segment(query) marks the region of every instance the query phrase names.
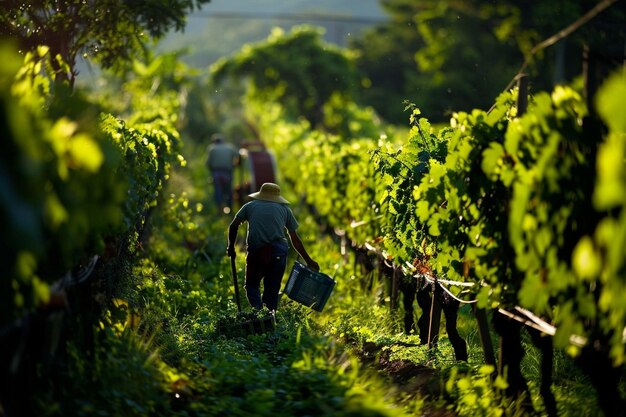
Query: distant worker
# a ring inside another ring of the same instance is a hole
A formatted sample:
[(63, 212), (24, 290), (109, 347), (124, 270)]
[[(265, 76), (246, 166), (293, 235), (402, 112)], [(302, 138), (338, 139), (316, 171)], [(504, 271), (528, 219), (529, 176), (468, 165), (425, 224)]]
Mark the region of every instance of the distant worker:
[[(235, 244), (239, 227), (243, 222), (248, 221), (246, 242), (247, 249), (245, 276), (245, 289), (248, 300), (253, 308), (260, 309), (265, 305), (269, 310), (276, 311), (278, 306), (279, 293), (281, 282), (286, 266), (288, 247), (287, 233), (294, 248), (303, 258), (307, 266), (319, 272), (319, 265), (310, 257), (297, 233), (298, 223), (288, 205), (288, 201), (281, 196), (280, 187), (273, 183), (264, 183), (259, 191), (248, 195), (253, 199), (243, 205), (236, 214), (229, 227), (227, 253), (232, 258), (236, 257)], [(262, 279), (264, 288), (261, 298), (260, 286)]]
[(216, 207), (226, 213), (230, 213), (233, 199), (232, 192), (233, 171), (235, 166), (238, 162), (239, 154), (236, 148), (231, 144), (225, 142), (222, 134), (213, 134), (211, 143), (208, 148), (208, 152), (206, 164), (210, 171), (213, 180), (214, 192), (214, 199)]

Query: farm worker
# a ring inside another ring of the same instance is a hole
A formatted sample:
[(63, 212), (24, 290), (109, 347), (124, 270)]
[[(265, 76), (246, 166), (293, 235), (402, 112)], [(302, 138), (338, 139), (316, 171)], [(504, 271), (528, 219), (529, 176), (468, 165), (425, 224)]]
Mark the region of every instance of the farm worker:
[(213, 180), (214, 192), (214, 200), (218, 210), (222, 210), (226, 213), (229, 213), (232, 206), (232, 186), (233, 170), (239, 158), (239, 152), (232, 144), (224, 142), (224, 137), (220, 134), (213, 134), (211, 143), (208, 148), (208, 152), (206, 164), (210, 171)]
[[(248, 300), (254, 308), (261, 309), (264, 303), (269, 310), (276, 311), (278, 304), (278, 299), (281, 282), (286, 266), (287, 253), (289, 248), (285, 233), (286, 229), (294, 248), (303, 258), (308, 266), (319, 272), (319, 265), (310, 257), (297, 233), (298, 224), (287, 200), (281, 196), (281, 191), (279, 185), (272, 183), (264, 183), (259, 191), (248, 195), (253, 199), (243, 205), (236, 214), (229, 227), (227, 254), (232, 258), (236, 257), (235, 244), (239, 227), (243, 222), (248, 221), (246, 242), (247, 248), (245, 279), (245, 289)], [(261, 297), (260, 286), (262, 279), (264, 287), (263, 296)]]

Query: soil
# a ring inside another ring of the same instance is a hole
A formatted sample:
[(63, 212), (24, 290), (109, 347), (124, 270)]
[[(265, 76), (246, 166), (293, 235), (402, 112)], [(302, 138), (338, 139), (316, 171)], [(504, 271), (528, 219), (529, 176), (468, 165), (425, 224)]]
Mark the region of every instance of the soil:
[(359, 355), (363, 364), (377, 372), (394, 385), (397, 390), (399, 400), (418, 397), (427, 399), (424, 407), (422, 417), (456, 417), (457, 413), (446, 408), (445, 404), (442, 404), (443, 388), (439, 370), (422, 365), (406, 360), (390, 359), (390, 352), (381, 346), (369, 342), (364, 344), (362, 350)]

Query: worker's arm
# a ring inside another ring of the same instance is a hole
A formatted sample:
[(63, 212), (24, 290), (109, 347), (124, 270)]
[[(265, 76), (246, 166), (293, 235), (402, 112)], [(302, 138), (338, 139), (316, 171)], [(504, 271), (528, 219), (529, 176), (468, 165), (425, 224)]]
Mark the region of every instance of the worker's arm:
[(296, 231), (289, 231), (289, 235), (294, 248), (303, 258), (306, 262), (307, 266), (316, 271), (320, 270), (318, 263), (311, 258), (307, 252), (303, 244)]
[(227, 253), (229, 257), (236, 257), (235, 245), (237, 237), (238, 229), (243, 221), (239, 217), (235, 217), (231, 223), (229, 227), (228, 234), (228, 242)]

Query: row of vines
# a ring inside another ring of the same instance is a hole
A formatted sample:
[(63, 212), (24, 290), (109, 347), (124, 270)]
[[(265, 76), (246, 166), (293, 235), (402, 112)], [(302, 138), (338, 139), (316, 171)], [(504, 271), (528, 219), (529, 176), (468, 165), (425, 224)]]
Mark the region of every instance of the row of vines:
[[(47, 48), (40, 48), (37, 54), (27, 54), (23, 67), (21, 58), (7, 46), (2, 51), (4, 61), (16, 63), (2, 74), (2, 113), (3, 119), (2, 166), (9, 172), (3, 172), (3, 209), (8, 227), (2, 230), (2, 242), (8, 244), (2, 251), (2, 268), (15, 278), (2, 281), (0, 323), (24, 316), (36, 306), (50, 301), (51, 284), (72, 268), (85, 264), (93, 256), (117, 256), (136, 249), (148, 213), (154, 205), (173, 162), (185, 162), (178, 154), (179, 138), (172, 120), (156, 117), (146, 103), (128, 103), (129, 116), (125, 121), (107, 112), (103, 104), (91, 102), (79, 93), (71, 94), (68, 86), (54, 81), (49, 61), (59, 58), (49, 56)], [(174, 113), (167, 108), (177, 105), (153, 95), (153, 106), (163, 112)], [(139, 101), (146, 98), (136, 96), (132, 99)]]
[(96, 325), (108, 316), (102, 314), (126, 288), (130, 264), (142, 245), (147, 222), (174, 164), (186, 163), (180, 155), (180, 138), (174, 123), (179, 103), (171, 94), (150, 90), (154, 79), (134, 77), (123, 85), (117, 101), (113, 102), (71, 87), (57, 72), (67, 69), (61, 58), (52, 55), (48, 47), (39, 47), (36, 51), (21, 54), (9, 44), (2, 44), (0, 50), (3, 64), (0, 75), (0, 111), (2, 135), (0, 146), (0, 210), (4, 227), (0, 231), (0, 268), (6, 275), (0, 281), (0, 367), (3, 371), (0, 388), (0, 412), (27, 414), (40, 407), (48, 412), (54, 412), (53, 403), (37, 404), (33, 397), (55, 361), (68, 354), (65, 344), (68, 337), (78, 343), (80, 354), (95, 353)]
[[(449, 291), (487, 311), (526, 309), (554, 326), (553, 345), (576, 358), (596, 388), (599, 401), (607, 415), (620, 409), (622, 402), (617, 386), (620, 368), (626, 358), (623, 338), (626, 316), (622, 295), (625, 289), (626, 201), (626, 119), (622, 110), (626, 87), (623, 76), (615, 75), (607, 79), (595, 95), (586, 100), (581, 88), (560, 85), (551, 92), (538, 92), (529, 97), (527, 110), (518, 105), (518, 89), (503, 93), (490, 111), (455, 112), (448, 127), (435, 127), (410, 103), (410, 132), (386, 132), (369, 111), (352, 106), (333, 106), (331, 101), (324, 110), (326, 130), (312, 129), (306, 121), (289, 120), (278, 105), (249, 106), (249, 117), (256, 122), (261, 137), (276, 152), (281, 174), (334, 232), (347, 236), (353, 247), (373, 249), (414, 278), (425, 276), (447, 280)], [(344, 120), (343, 125), (333, 125), (333, 120)], [(509, 384), (516, 383), (509, 372)]]

